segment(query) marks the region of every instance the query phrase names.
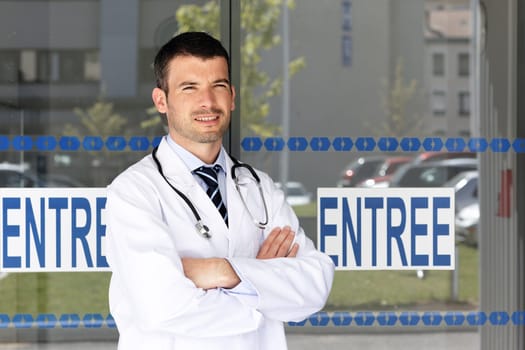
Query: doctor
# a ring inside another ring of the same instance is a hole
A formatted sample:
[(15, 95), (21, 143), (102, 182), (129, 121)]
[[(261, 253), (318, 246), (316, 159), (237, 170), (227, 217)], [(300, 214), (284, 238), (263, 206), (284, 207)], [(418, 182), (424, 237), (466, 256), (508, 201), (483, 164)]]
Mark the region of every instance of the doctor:
[[(302, 229), (293, 211), (267, 174), (256, 170), (262, 190), (257, 189), (257, 181), (245, 167), (235, 169), (238, 189), (232, 178), (232, 167), (236, 164), (222, 146), (222, 137), (229, 125), (231, 112), (235, 107), (235, 90), (230, 81), (229, 56), (219, 41), (204, 33), (190, 32), (178, 35), (160, 49), (154, 63), (157, 87), (153, 89), (152, 98), (159, 113), (166, 114), (169, 132), (153, 155), (147, 156), (120, 174), (108, 188), (107, 217), (107, 257), (113, 272), (109, 292), (110, 309), (119, 331), (119, 349), (165, 350), (172, 349), (259, 349), (278, 350), (287, 348), (283, 322), (302, 320), (323, 307), (330, 292), (334, 268), (331, 259), (317, 251)], [(197, 219), (188, 202), (195, 207), (204, 227), (198, 231), (195, 226)], [(202, 166), (211, 166), (215, 173), (202, 176)], [(206, 177), (214, 178), (216, 173), (219, 190), (215, 190)]]

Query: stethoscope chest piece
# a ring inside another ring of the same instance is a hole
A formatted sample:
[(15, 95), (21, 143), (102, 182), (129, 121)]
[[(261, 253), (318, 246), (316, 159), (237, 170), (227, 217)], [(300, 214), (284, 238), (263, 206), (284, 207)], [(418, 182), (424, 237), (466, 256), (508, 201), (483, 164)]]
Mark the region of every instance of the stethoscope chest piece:
[(209, 229), (207, 225), (203, 224), (202, 221), (199, 220), (195, 225), (196, 228), (198, 233), (204, 238), (209, 239), (211, 238), (211, 234)]

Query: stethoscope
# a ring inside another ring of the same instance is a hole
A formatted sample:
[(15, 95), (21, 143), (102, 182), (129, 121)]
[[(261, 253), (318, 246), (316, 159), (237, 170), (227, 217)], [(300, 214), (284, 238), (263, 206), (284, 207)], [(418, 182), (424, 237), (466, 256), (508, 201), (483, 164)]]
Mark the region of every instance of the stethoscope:
[[(264, 194), (262, 188), (260, 178), (252, 167), (248, 164), (239, 162), (238, 160), (230, 155), (230, 157), (234, 163), (230, 170), (233, 181), (241, 199), (242, 204), (252, 220), (255, 226), (261, 229), (265, 229), (268, 223), (268, 211)], [(247, 169), (255, 181), (262, 200), (265, 216), (264, 221), (259, 221), (254, 217), (241, 193), (238, 178), (236, 175), (236, 171), (242, 168)], [(183, 199), (194, 215), (196, 222), (195, 226), (199, 235), (207, 239), (211, 238), (211, 235), (209, 227), (203, 223), (200, 215), (194, 205), (188, 197), (169, 182), (164, 173), (161, 165), (156, 155), (158, 148), (158, 146), (152, 150), (152, 157), (156, 164), (160, 174), (169, 186)]]

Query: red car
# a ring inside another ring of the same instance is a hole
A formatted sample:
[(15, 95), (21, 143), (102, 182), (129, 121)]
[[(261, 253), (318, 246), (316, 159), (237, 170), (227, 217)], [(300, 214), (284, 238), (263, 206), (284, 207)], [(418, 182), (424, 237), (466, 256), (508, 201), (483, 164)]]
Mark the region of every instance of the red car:
[(341, 175), (341, 179), (338, 183), (338, 187), (351, 187), (360, 186), (368, 180), (373, 179), (386, 177), (387, 178), (393, 174), (398, 167), (413, 160), (413, 158), (408, 156), (393, 156), (378, 155), (372, 156), (360, 157), (348, 165), (343, 171)]
[(437, 152), (425, 152), (418, 155), (414, 158), (413, 163), (415, 165), (423, 162), (436, 161), (448, 159), (463, 158), (476, 158), (478, 155), (474, 152), (460, 151), (462, 152), (454, 152), (441, 151)]

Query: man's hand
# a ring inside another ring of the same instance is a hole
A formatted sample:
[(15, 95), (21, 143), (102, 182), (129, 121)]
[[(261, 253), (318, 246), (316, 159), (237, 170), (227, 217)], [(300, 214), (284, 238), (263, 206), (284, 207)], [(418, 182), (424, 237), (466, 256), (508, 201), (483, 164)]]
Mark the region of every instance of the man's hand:
[(283, 257), (296, 257), (297, 253), (299, 249), (299, 245), (293, 242), (295, 236), (295, 232), (293, 232), (289, 226), (282, 227), (282, 229), (278, 227), (274, 228), (269, 235), (260, 248), (257, 255), (257, 259), (267, 259)]
[(196, 286), (206, 290), (216, 288), (232, 288), (239, 284), (240, 280), (235, 271), (227, 260), (223, 258), (182, 258), (183, 267), (185, 276), (193, 281)]

